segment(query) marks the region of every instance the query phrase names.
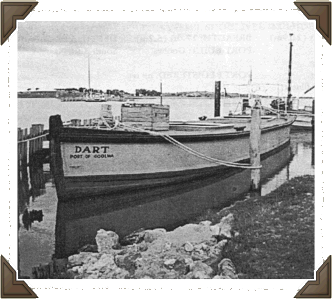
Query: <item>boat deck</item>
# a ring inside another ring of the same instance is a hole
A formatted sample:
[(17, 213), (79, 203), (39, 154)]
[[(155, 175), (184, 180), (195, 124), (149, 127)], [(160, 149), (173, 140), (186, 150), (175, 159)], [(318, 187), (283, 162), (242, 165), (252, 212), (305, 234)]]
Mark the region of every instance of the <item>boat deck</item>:
[[(198, 133), (204, 135), (209, 135), (233, 133), (241, 131), (246, 132), (250, 131), (251, 124), (250, 119), (223, 119), (213, 119), (206, 121), (191, 121), (181, 122), (179, 121), (170, 123), (170, 130), (166, 131), (160, 131), (161, 134), (165, 134), (173, 136), (188, 135), (197, 135)], [(261, 125), (261, 129), (280, 125), (285, 124), (285, 118), (270, 118), (268, 119), (263, 119)]]
[[(114, 128), (109, 128), (105, 125), (93, 126), (65, 126), (61, 131), (61, 138), (69, 142), (77, 142), (82, 141), (86, 142), (94, 140), (100, 142), (126, 142), (130, 143), (139, 141), (144, 142), (160, 142), (158, 135), (167, 135), (173, 137), (179, 141), (198, 140), (205, 140), (218, 137), (223, 138), (234, 137), (242, 135), (250, 135), (251, 119), (236, 119), (216, 118), (203, 121), (176, 121), (170, 122), (169, 130), (152, 131), (129, 125), (124, 124)], [(280, 118), (272, 117), (268, 119), (262, 119), (261, 124), (261, 128), (263, 132), (277, 127), (284, 127), (294, 122), (295, 117), (290, 116)]]

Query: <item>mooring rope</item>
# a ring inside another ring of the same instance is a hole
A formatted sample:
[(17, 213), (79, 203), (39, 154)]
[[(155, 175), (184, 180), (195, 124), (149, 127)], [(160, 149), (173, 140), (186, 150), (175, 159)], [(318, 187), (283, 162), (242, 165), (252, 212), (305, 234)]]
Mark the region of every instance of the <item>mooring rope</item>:
[[(114, 126), (112, 127), (109, 125), (104, 117), (101, 117), (108, 130), (113, 130), (120, 127), (129, 130), (136, 132), (146, 133), (153, 136), (159, 136), (163, 138), (167, 141), (185, 151), (197, 157), (210, 162), (218, 165), (222, 165), (230, 167), (248, 169), (259, 169), (263, 166), (253, 166), (249, 164), (245, 163), (241, 163), (225, 161), (218, 159), (210, 157), (195, 150), (183, 144), (172, 137), (166, 134), (155, 132), (133, 127), (134, 126), (129, 126), (119, 122), (116, 122)], [(40, 135), (35, 137), (20, 141), (18, 143), (28, 142), (48, 135), (48, 133), (44, 133), (46, 134)]]
[(284, 111), (278, 110), (264, 106), (261, 107), (264, 109), (270, 111), (276, 114), (285, 113), (292, 116), (315, 116), (315, 115), (311, 113), (307, 113), (303, 114), (304, 113), (289, 113)]
[(222, 165), (230, 167), (248, 169), (259, 169), (263, 166), (253, 166), (250, 164), (242, 163), (230, 162), (217, 159), (213, 158), (201, 153), (194, 150), (193, 149), (186, 146), (178, 141), (172, 137), (166, 134), (159, 133), (141, 129), (126, 125), (122, 123), (118, 125), (123, 127), (123, 128), (138, 132), (143, 132), (153, 136), (159, 136), (163, 138), (167, 141), (185, 151), (195, 156), (210, 162), (220, 165)]
[(262, 109), (267, 110), (269, 111), (277, 114), (281, 112), (282, 111), (279, 111), (275, 109), (264, 106), (262, 106)]
[(18, 144), (21, 143), (27, 142), (33, 140), (43, 137), (47, 136), (49, 133), (44, 133), (46, 134), (38, 135), (38, 136), (23, 140), (17, 142)]
[(109, 124), (108, 124), (106, 119), (102, 116), (101, 117), (101, 118), (104, 124), (107, 126), (108, 130), (114, 130), (119, 127), (120, 123), (118, 120), (115, 120), (115, 123), (112, 128)]

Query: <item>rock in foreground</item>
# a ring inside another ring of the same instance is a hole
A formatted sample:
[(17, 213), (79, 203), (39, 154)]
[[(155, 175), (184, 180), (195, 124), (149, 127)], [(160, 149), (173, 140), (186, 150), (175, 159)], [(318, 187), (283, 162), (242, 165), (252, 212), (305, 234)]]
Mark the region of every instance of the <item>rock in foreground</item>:
[(217, 224), (213, 225), (208, 220), (197, 224), (188, 224), (169, 232), (163, 229), (145, 230), (136, 234), (132, 244), (125, 246), (120, 246), (118, 235), (113, 231), (98, 230), (96, 238), (98, 252), (81, 252), (68, 258), (68, 272), (75, 278), (139, 278), (144, 279), (148, 278), (157, 279), (231, 279), (238, 278), (233, 264), (230, 260), (223, 257), (223, 251), (226, 244), (233, 237), (232, 225), (234, 218), (230, 213)]

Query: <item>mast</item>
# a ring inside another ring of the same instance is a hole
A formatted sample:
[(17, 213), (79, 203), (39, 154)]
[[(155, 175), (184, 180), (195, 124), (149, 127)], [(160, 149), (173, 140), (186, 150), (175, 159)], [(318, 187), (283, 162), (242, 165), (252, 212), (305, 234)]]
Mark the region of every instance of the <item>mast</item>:
[(88, 82), (89, 92), (90, 90), (90, 56), (88, 56)]
[(292, 46), (293, 48), (292, 39), (293, 33), (290, 33), (290, 50), (289, 63), (288, 86), (287, 104), (287, 108), (290, 109), (291, 101), (291, 77), (292, 59)]
[(308, 90), (303, 93), (305, 94), (307, 93), (316, 87), (314, 86), (308, 89)]
[(251, 99), (252, 91), (252, 85), (251, 87), (252, 81), (252, 67), (250, 67), (250, 71), (249, 84), (249, 93), (248, 98)]
[(214, 116), (216, 117), (220, 117), (220, 107), (221, 109), (220, 100), (220, 95), (221, 81), (215, 81), (215, 103)]

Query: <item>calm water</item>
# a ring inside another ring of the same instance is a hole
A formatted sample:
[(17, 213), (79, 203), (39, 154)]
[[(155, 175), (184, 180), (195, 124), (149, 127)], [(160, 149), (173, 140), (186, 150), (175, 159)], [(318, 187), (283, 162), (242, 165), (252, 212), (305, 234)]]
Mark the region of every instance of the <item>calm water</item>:
[[(24, 128), (28, 127), (33, 123), (37, 123), (44, 124), (46, 129), (48, 126), (49, 116), (57, 114), (61, 115), (63, 121), (67, 121), (71, 119), (82, 119), (95, 118), (99, 116), (102, 103), (82, 102), (62, 102), (58, 99), (24, 99), (20, 98), (18, 101), (18, 127)], [(213, 117), (214, 99), (210, 98), (163, 98), (163, 104), (170, 105), (170, 116), (171, 120), (197, 120), (199, 116), (205, 115)], [(112, 105), (112, 109), (115, 116), (120, 115), (120, 109), (123, 102), (106, 102)], [(135, 100), (135, 102), (148, 103), (160, 103), (160, 99), (145, 99)]]
[[(21, 175), (19, 179), (18, 205), (19, 209), (19, 262), (20, 276), (30, 276), (32, 267), (44, 263), (50, 262), (52, 257), (61, 258), (74, 253), (81, 247), (87, 244), (93, 244), (96, 233), (99, 229), (112, 230), (118, 233), (121, 237), (141, 228), (150, 228), (163, 227), (171, 229), (189, 222), (194, 218), (205, 213), (208, 209), (221, 209), (233, 203), (237, 200), (242, 200), (249, 190), (250, 174), (249, 170), (240, 171), (236, 170), (224, 177), (216, 177), (169, 188), (155, 189), (124, 196), (110, 197), (106, 196), (69, 203), (58, 203), (55, 189), (48, 165), (37, 164)], [(306, 174), (314, 174), (314, 167), (312, 163), (311, 133), (294, 133), (291, 140), (291, 144), (263, 161), (262, 176), (263, 180), (262, 195), (267, 194), (289, 179)], [(64, 119), (97, 117), (101, 103), (62, 103), (55, 99), (19, 99), (19, 126), (27, 127), (33, 123), (43, 123), (47, 125), (49, 115), (60, 113)], [(213, 116), (213, 99), (164, 99), (164, 104), (171, 104), (171, 119), (197, 119), (197, 115)], [(121, 103), (112, 103), (115, 114), (119, 112)], [(32, 113), (42, 101), (42, 113)]]
[[(51, 261), (52, 256), (59, 258), (73, 254), (81, 247), (87, 244), (93, 244), (96, 233), (100, 228), (116, 231), (121, 237), (141, 228), (150, 228), (163, 227), (171, 229), (189, 222), (193, 218), (205, 213), (209, 209), (221, 209), (245, 197), (249, 190), (250, 170), (238, 171), (227, 177), (212, 178), (179, 186), (137, 193), (123, 197), (101, 197), (70, 203), (58, 203), (55, 189), (51, 176), (45, 168), (34, 169), (35, 173), (29, 173), (28, 181), (22, 181), (19, 187), (21, 191), (19, 198), (19, 252), (21, 276), (30, 276), (32, 266)], [(279, 152), (263, 161), (262, 177), (263, 181), (262, 194), (265, 195), (278, 187), (288, 179), (306, 174), (314, 174), (314, 167), (311, 160), (311, 134), (305, 133), (292, 134), (291, 144)], [(42, 211), (43, 217), (38, 217), (38, 211)]]
[[(60, 114), (63, 121), (67, 121), (71, 119), (85, 119), (98, 117), (100, 113), (100, 108), (103, 103), (79, 102), (62, 102), (58, 99), (53, 98), (47, 99), (32, 99), (18, 98), (18, 127), (25, 128), (29, 127), (33, 124), (44, 124), (47, 129), (50, 115)], [(170, 120), (195, 120), (204, 115), (210, 117), (214, 116), (214, 98), (185, 98), (167, 97), (163, 99), (163, 104), (170, 105)], [(222, 104), (221, 115), (227, 115), (231, 111), (235, 111), (239, 112), (241, 108), (241, 98), (225, 98)], [(113, 115), (120, 115), (121, 102), (106, 102), (112, 105)], [(160, 103), (160, 98), (154, 99), (140, 99), (134, 101), (145, 103)], [(262, 105), (270, 107), (270, 99), (262, 99)], [(311, 100), (301, 102), (300, 109), (307, 105), (311, 105)]]

